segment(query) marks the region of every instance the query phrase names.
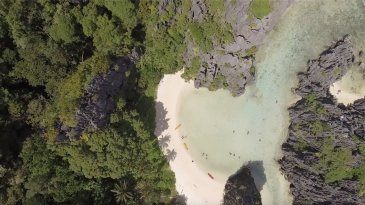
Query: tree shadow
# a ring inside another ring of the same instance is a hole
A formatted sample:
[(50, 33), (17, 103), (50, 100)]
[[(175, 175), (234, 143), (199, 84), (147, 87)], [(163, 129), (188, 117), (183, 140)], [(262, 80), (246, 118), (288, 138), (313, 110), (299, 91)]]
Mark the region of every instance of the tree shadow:
[(168, 134), (164, 136), (162, 134), (161, 137), (158, 138), (158, 142), (161, 149), (162, 150), (166, 149), (168, 146), (168, 144), (170, 141), (171, 136)]
[(167, 118), (166, 119), (167, 111), (167, 110), (164, 106), (162, 102), (156, 102), (155, 104), (156, 114), (155, 119), (156, 123), (155, 134), (156, 136), (160, 136), (163, 132), (164, 130), (168, 129), (168, 121), (171, 119)]
[(174, 160), (176, 158), (177, 154), (177, 153), (174, 149), (170, 150), (171, 149), (166, 149), (166, 153), (165, 156), (166, 158), (169, 162)]
[(246, 166), (250, 167), (251, 171), (251, 174), (254, 179), (255, 184), (258, 190), (261, 191), (263, 188), (263, 186), (266, 182), (267, 181), (266, 176), (264, 172), (263, 161), (249, 161), (249, 162)]
[(182, 194), (178, 195), (175, 197), (175, 202), (178, 202), (179, 204), (186, 205), (187, 203), (188, 197), (187, 199), (186, 195)]

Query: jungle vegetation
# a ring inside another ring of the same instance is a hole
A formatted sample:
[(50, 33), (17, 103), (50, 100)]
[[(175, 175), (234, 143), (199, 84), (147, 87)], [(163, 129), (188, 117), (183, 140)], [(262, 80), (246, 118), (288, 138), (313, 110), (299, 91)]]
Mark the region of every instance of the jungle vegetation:
[[(163, 73), (172, 73), (182, 66), (176, 50), (182, 50), (180, 33), (162, 26), (157, 31), (154, 26), (164, 21), (173, 14), (158, 15), (158, 0), (96, 0), (92, 1), (50, 0), (0, 0), (0, 128), (2, 132), (0, 136), (0, 204), (8, 205), (19, 204), (147, 204), (177, 204), (174, 199), (176, 195), (174, 175), (160, 149), (154, 133), (154, 120), (155, 112), (154, 103), (156, 87)], [(116, 107), (109, 117), (110, 121), (103, 129), (84, 134), (80, 139), (67, 142), (58, 142), (55, 138), (58, 133), (55, 124), (60, 123), (69, 126), (75, 125), (74, 115), (85, 89), (96, 74), (106, 73), (110, 67), (114, 58), (127, 56), (136, 46), (145, 51), (140, 62), (134, 69), (134, 74), (126, 76), (135, 83), (133, 89), (129, 89), (127, 94), (115, 99)]]
[[(163, 75), (174, 73), (185, 66), (185, 72), (182, 77), (188, 80), (194, 78), (200, 66), (207, 66), (196, 56), (190, 56), (192, 60), (189, 65), (184, 65), (183, 58), (189, 41), (194, 44), (194, 53), (212, 51), (214, 46), (229, 43), (234, 40), (232, 28), (219, 14), (223, 12), (225, 0), (206, 1), (207, 10), (204, 14), (205, 18), (200, 22), (188, 20), (192, 1), (174, 0), (163, 11), (159, 11), (160, 0), (0, 0), (0, 128), (2, 132), (0, 136), (0, 204), (8, 205), (21, 204), (35, 205), (46, 204), (176, 204), (175, 177), (159, 147), (155, 133), (155, 105), (156, 89)], [(114, 96), (115, 109), (108, 115), (109, 123), (102, 129), (85, 133), (79, 139), (68, 142), (60, 142), (54, 139), (59, 133), (56, 128), (57, 124), (73, 127), (77, 122), (74, 116), (87, 87), (96, 75), (104, 75), (111, 67), (114, 59), (128, 56), (135, 47), (141, 49), (143, 54), (137, 64), (126, 76), (131, 83), (129, 89), (122, 95)], [(250, 10), (251, 14), (258, 18), (272, 9), (268, 0), (253, 0)], [(213, 85), (217, 86), (223, 79), (219, 78)], [(264, 10), (258, 8), (264, 4), (269, 8)], [(246, 51), (253, 55), (257, 50)], [(178, 13), (175, 8), (181, 9)]]

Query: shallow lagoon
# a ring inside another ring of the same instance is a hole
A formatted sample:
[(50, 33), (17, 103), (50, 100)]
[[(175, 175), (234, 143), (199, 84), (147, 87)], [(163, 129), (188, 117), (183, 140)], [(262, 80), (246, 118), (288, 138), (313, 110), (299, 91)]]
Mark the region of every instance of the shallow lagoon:
[(179, 99), (180, 104), (177, 112), (178, 120), (182, 125), (180, 129), (180, 134), (189, 136), (183, 140), (189, 147), (189, 152), (201, 169), (212, 174), (218, 180), (225, 180), (245, 163), (251, 163), (254, 177), (262, 195), (264, 205), (291, 204), (291, 197), (289, 193), (289, 184), (280, 173), (276, 160), (281, 158), (281, 144), (285, 141), (289, 120), (287, 108), (295, 101), (296, 97), (290, 90), (297, 85), (296, 72), (306, 71), (306, 62), (317, 57), (335, 39), (346, 34), (351, 34), (355, 52), (365, 49), (365, 23), (364, 8), (361, 0), (297, 0), (287, 11), (283, 16), (282, 20), (268, 36), (264, 45), (260, 49), (256, 56), (256, 83), (248, 87), (246, 93), (238, 98), (234, 98), (226, 91), (210, 92), (206, 89), (193, 90), (189, 89), (182, 92)]

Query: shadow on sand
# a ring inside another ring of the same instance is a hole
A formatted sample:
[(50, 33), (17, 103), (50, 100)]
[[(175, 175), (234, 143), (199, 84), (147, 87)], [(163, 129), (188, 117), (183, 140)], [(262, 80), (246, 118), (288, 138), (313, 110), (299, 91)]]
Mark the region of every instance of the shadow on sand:
[(168, 145), (170, 141), (171, 136), (168, 134), (164, 136), (162, 134), (161, 137), (158, 137), (158, 142), (161, 149), (162, 150), (164, 150), (168, 148)]
[(168, 129), (168, 121), (171, 119), (167, 118), (166, 117), (167, 113), (167, 109), (164, 106), (162, 102), (156, 102), (155, 105), (156, 113), (156, 117), (155, 119), (156, 123), (155, 134), (156, 136), (160, 136), (163, 132), (164, 131)]
[(170, 150), (171, 149), (166, 149), (166, 150), (165, 154), (164, 154), (167, 160), (168, 162), (169, 160), (169, 162), (174, 160), (176, 158), (177, 154), (177, 153), (174, 149)]
[(168, 149), (169, 144), (171, 136), (168, 134), (164, 136), (162, 134), (161, 137), (158, 137), (158, 141), (160, 148), (164, 155), (167, 161), (172, 161), (176, 158), (177, 154), (177, 153), (173, 148), (172, 150)]
[(156, 119), (155, 117), (156, 125), (155, 134), (158, 138), (158, 141), (160, 148), (164, 154), (165, 157), (169, 162), (174, 160), (177, 156), (177, 152), (173, 149), (172, 150), (168, 149), (169, 144), (171, 137), (169, 134), (163, 135), (162, 134), (164, 131), (168, 129), (168, 122), (170, 119), (166, 117), (167, 113), (167, 109), (164, 107), (162, 102), (157, 102), (155, 103), (156, 115)]

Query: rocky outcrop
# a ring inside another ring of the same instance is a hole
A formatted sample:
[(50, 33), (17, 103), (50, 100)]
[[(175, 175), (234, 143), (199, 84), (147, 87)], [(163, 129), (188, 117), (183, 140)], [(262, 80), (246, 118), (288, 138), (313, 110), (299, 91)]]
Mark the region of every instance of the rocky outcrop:
[(189, 18), (190, 21), (196, 21), (200, 23), (204, 18), (204, 12), (206, 11), (206, 7), (203, 1), (201, 0), (192, 0), (192, 6)]
[(158, 6), (159, 13), (160, 17), (166, 9), (169, 4), (173, 2), (173, 0), (161, 0)]
[(251, 172), (249, 167), (244, 166), (239, 170), (234, 175), (230, 176), (226, 183), (224, 191), (223, 204), (228, 205), (261, 205), (261, 197), (258, 189), (256, 188), (253, 177), (251, 176)]
[(298, 73), (300, 87), (296, 89), (296, 93), (301, 96), (304, 97), (310, 93), (316, 93), (316, 97), (326, 97), (328, 92), (329, 86), (343, 77), (348, 70), (352, 64), (354, 59), (352, 52), (352, 47), (349, 42), (351, 38), (350, 36), (345, 36), (343, 40), (338, 41), (334, 46), (323, 53), (318, 60), (310, 60), (308, 63), (309, 68), (307, 73)]
[(113, 64), (105, 75), (97, 74), (87, 88), (81, 101), (78, 109), (74, 116), (77, 121), (77, 125), (74, 127), (70, 127), (64, 126), (60, 123), (57, 127), (60, 133), (55, 139), (59, 141), (67, 141), (70, 139), (78, 139), (84, 132), (88, 131), (101, 129), (103, 127), (108, 123), (108, 115), (114, 108), (113, 97), (119, 94), (122, 96), (128, 85), (126, 76), (126, 72), (133, 68), (139, 59), (139, 53), (134, 49), (132, 53), (128, 57), (115, 59), (113, 60)]
[[(206, 64), (200, 68), (194, 81), (195, 88), (204, 87), (209, 87), (219, 73), (225, 77), (218, 84), (218, 88), (226, 87), (234, 96), (238, 96), (244, 93), (246, 85), (254, 80), (254, 75), (255, 71), (252, 63), (254, 53), (264, 41), (267, 33), (279, 22), (281, 16), (294, 0), (284, 1), (275, 1), (275, 8), (273, 12), (262, 19), (257, 19), (247, 13), (252, 0), (238, 0), (233, 5), (231, 1), (225, 1), (225, 12), (221, 13), (221, 18), (226, 20), (231, 26), (233, 31), (234, 41), (231, 43), (223, 45), (215, 45), (213, 51), (206, 53), (199, 51), (198, 54), (202, 60)], [(207, 9), (203, 1), (193, 0), (193, 5), (191, 9), (191, 20), (201, 21), (204, 16), (203, 13)], [(196, 52), (193, 48), (195, 44), (189, 43), (184, 59), (186, 66), (190, 63), (192, 56), (196, 56)]]
[[(361, 146), (365, 141), (363, 137), (365, 133), (365, 99), (359, 99), (347, 107), (342, 104), (338, 104), (336, 100), (329, 92), (329, 86), (343, 77), (356, 58), (353, 54), (349, 35), (337, 41), (331, 48), (321, 54), (319, 60), (312, 60), (307, 63), (309, 67), (307, 73), (299, 73), (299, 86), (295, 92), (302, 97), (293, 107), (289, 108), (290, 123), (288, 139), (282, 146), (284, 157), (279, 161), (282, 172), (291, 184), (290, 189), (294, 197), (293, 205), (312, 204), (365, 204), (365, 197), (360, 194), (362, 184), (354, 170), (363, 166), (364, 158), (361, 152)], [(346, 160), (341, 159), (342, 154), (332, 159), (329, 153), (333, 153), (333, 157), (340, 152), (348, 153)]]
[[(220, 27), (230, 31), (234, 41), (225, 44), (217, 43), (217, 39), (210, 39), (215, 34), (209, 34), (207, 39), (212, 41), (213, 46), (213, 50), (209, 52), (205, 52), (201, 51), (194, 41), (188, 38), (189, 28), (185, 31), (185, 38), (184, 42), (187, 46), (187, 50), (183, 58), (185, 64), (188, 68), (193, 58), (198, 57), (202, 60), (201, 68), (193, 68), (198, 70), (194, 82), (195, 88), (204, 87), (212, 88), (212, 90), (223, 88), (227, 89), (231, 92), (233, 96), (238, 96), (244, 93), (246, 85), (254, 80), (255, 69), (252, 65), (254, 54), (260, 46), (265, 40), (266, 34), (273, 29), (280, 19), (285, 10), (294, 2), (294, 0), (280, 1), (274, 1), (274, 11), (261, 19), (256, 18), (248, 11), (252, 0), (217, 0), (224, 4), (224, 12), (220, 12), (210, 11), (206, 1), (202, 0), (186, 0), (191, 2), (191, 7), (188, 16), (189, 21), (201, 23), (207, 19), (212, 20), (213, 16), (220, 15), (219, 18)], [(172, 0), (161, 0), (158, 7), (160, 17), (165, 11), (169, 9), (169, 5), (173, 5), (175, 12), (180, 14), (182, 10), (181, 6), (176, 6)], [(167, 26), (171, 22), (162, 22)], [(156, 25), (157, 30), (160, 25)]]

